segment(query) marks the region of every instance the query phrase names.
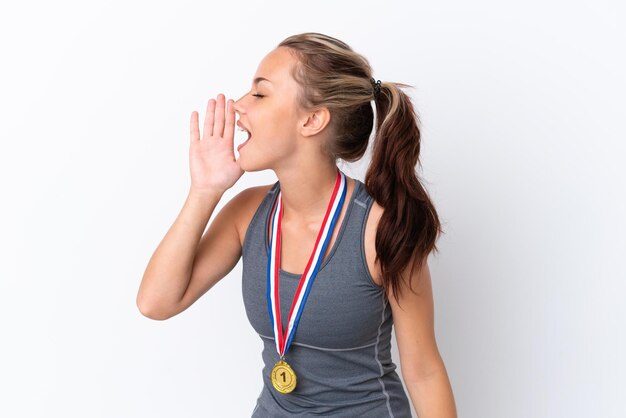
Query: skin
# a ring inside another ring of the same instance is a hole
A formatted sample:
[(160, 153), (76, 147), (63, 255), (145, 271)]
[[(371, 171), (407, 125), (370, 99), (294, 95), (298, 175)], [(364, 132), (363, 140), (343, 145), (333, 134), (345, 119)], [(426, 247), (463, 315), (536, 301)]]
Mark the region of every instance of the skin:
[[(208, 102), (202, 139), (199, 132), (197, 111), (191, 114), (190, 168), (192, 180), (188, 205), (198, 211), (207, 206), (213, 208), (225, 190), (233, 186), (245, 171), (273, 170), (280, 181), (284, 207), (282, 234), (281, 268), (289, 272), (302, 273), (310, 255), (336, 179), (336, 164), (321, 152), (321, 144), (331, 139), (333, 134), (328, 126), (331, 116), (327, 109), (306, 110), (298, 107), (295, 97), (299, 87), (289, 72), (297, 60), (285, 47), (278, 47), (262, 59), (253, 78), (262, 77), (270, 80), (253, 83), (250, 90), (235, 102), (220, 95)], [(423, 268), (414, 272), (412, 292), (405, 284), (400, 301), (393, 293), (389, 295), (403, 378), (413, 405), (420, 418), (457, 417), (451, 386), (435, 339), (432, 286), (428, 263)], [(255, 211), (272, 185), (246, 188), (223, 207), (198, 243), (189, 280), (182, 297), (160, 319), (175, 315), (188, 307), (230, 271), (239, 260), (246, 231)], [(365, 237), (366, 263), (376, 284), (382, 285), (380, 266), (375, 262), (376, 252), (374, 245), (377, 225), (384, 209), (374, 201), (366, 222)], [(239, 151), (239, 158), (235, 160), (234, 149), (235, 112), (239, 115), (239, 120), (252, 134), (250, 141)], [(354, 191), (354, 179), (348, 177), (347, 200)], [(333, 247), (339, 228), (335, 228), (326, 251)], [(342, 222), (348, 205), (344, 205), (337, 224)], [(407, 266), (405, 278), (410, 274)]]

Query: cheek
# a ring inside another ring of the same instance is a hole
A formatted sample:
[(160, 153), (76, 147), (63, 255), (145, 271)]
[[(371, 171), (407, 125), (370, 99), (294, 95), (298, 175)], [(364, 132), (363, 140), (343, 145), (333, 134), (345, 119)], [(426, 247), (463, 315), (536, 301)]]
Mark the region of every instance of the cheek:
[(295, 127), (296, 123), (291, 112), (287, 109), (280, 108), (272, 112), (260, 116), (257, 120), (257, 124), (260, 128), (259, 131), (262, 132), (263, 138), (270, 140), (275, 143), (280, 143), (293, 140), (296, 131)]

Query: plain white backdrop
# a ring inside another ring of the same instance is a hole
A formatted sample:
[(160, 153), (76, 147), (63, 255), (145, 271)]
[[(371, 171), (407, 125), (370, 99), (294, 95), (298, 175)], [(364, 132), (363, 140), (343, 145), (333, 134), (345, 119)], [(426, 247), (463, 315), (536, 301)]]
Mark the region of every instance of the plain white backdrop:
[[(626, 169), (624, 7), (619, 1), (534, 1), (320, 2), (254, 2), (22, 1), (0, 5), (0, 177), (2, 193), (0, 224), (1, 417), (190, 417), (250, 417), (262, 385), (261, 340), (247, 321), (241, 295), (241, 264), (186, 311), (164, 322), (142, 317), (134, 302), (147, 261), (182, 207), (190, 185), (188, 155), (190, 114), (196, 109), (203, 121), (207, 100), (221, 93), (235, 100), (248, 90), (259, 61), (287, 35), (314, 30), (342, 39), (371, 61), (376, 79), (407, 83), (422, 124), (421, 175), (439, 211), (446, 232), (438, 242), (440, 252), (429, 259), (434, 287), (436, 337), (451, 380), (460, 418), (625, 417), (625, 335)], [(276, 181), (273, 171), (247, 173), (225, 194), (216, 211), (243, 188)], [(347, 174), (363, 180), (368, 156), (362, 162), (342, 166)], [(401, 361), (393, 338), (394, 362)]]

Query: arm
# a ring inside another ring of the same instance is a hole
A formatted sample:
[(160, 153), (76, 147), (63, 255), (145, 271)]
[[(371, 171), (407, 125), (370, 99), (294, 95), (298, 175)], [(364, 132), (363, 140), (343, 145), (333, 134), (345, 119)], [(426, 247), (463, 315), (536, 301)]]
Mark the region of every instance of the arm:
[(225, 191), (231, 187), (242, 175), (243, 171), (234, 157), (233, 149), (235, 117), (232, 100), (226, 102), (224, 94), (219, 94), (217, 100), (209, 99), (201, 138), (197, 112), (192, 112), (190, 123), (190, 148), (189, 152), (191, 181), (191, 188), (182, 210), (152, 256), (144, 273), (137, 296), (136, 303), (141, 313), (149, 318), (161, 320), (174, 316), (188, 307), (233, 269), (240, 258), (242, 247), (240, 242), (238, 228), (240, 216), (250, 194), (247, 190), (241, 193), (227, 203), (211, 224), (205, 235), (200, 238), (217, 204)]
[(144, 273), (137, 297), (137, 306), (143, 315), (152, 319), (164, 320), (179, 313), (192, 304), (229, 272), (237, 263), (241, 254), (241, 247), (235, 221), (237, 216), (236, 212), (248, 193), (244, 191), (230, 201), (214, 219), (205, 235), (201, 238), (203, 232), (223, 192), (207, 193), (197, 193), (190, 191), (182, 210), (153, 254)]
[[(399, 347), (401, 368), (403, 378), (415, 410), (420, 418), (457, 418), (457, 413), (452, 390), (444, 364), (437, 347), (434, 330), (433, 298), (429, 266), (425, 262), (421, 270), (416, 269), (411, 282), (413, 290), (410, 290), (405, 281), (402, 282), (402, 294), (400, 298), (401, 308), (394, 294), (389, 296), (393, 316), (396, 339)], [(408, 277), (410, 270), (410, 263), (403, 276)]]

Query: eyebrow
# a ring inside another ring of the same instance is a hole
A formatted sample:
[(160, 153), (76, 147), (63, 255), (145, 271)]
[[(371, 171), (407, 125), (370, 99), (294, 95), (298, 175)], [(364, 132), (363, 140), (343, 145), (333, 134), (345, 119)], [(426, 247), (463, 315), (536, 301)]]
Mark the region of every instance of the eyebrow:
[(271, 83), (271, 81), (263, 77), (258, 77), (254, 79), (253, 84), (257, 84), (261, 81), (266, 81)]

